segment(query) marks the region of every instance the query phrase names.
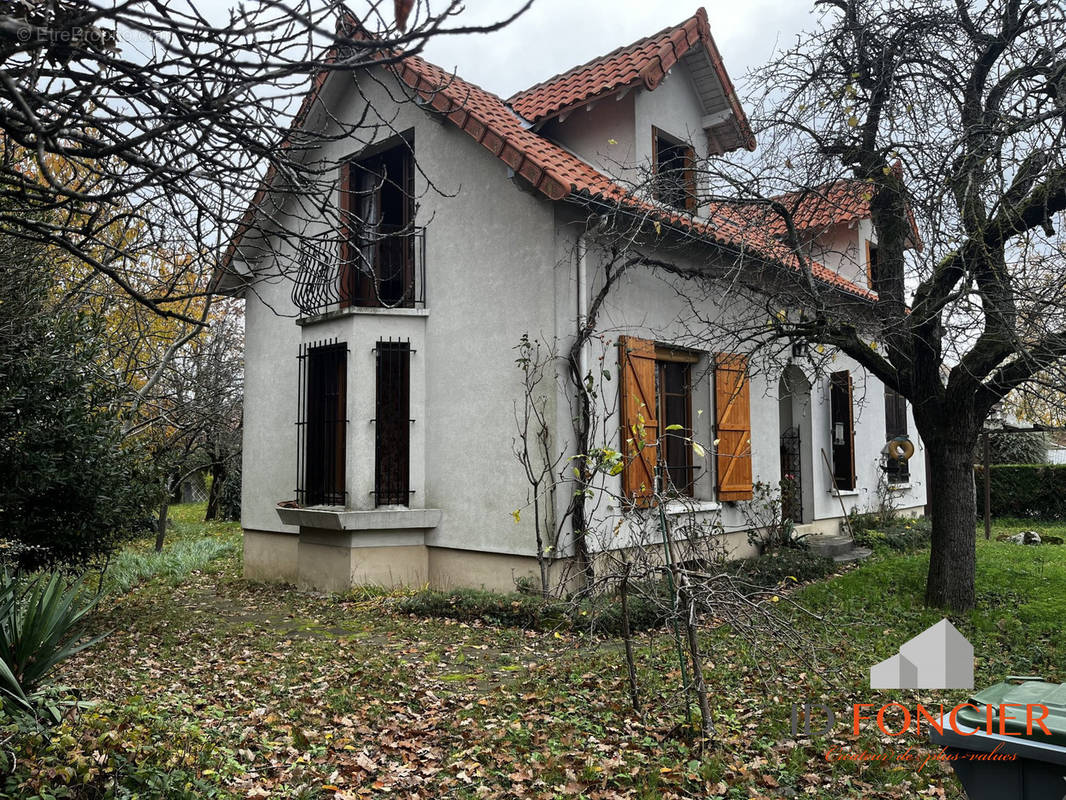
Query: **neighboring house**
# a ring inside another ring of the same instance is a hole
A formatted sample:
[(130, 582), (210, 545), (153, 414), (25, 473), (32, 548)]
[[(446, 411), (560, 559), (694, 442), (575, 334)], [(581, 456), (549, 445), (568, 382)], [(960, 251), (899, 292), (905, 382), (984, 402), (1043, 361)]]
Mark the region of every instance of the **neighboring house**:
[[(756, 146), (701, 9), (686, 21), (503, 100), (417, 57), (372, 70), (371, 81), (340, 73), (318, 82), (300, 114), (302, 130), (322, 135), (315, 154), (333, 169), (340, 230), (320, 230), (322, 248), (257, 234), (256, 215), (277, 220), (295, 214), (293, 193), (262, 191), (233, 245), (222, 287), (247, 298), (243, 514), (246, 576), (333, 592), (356, 582), (512, 589), (516, 578), (538, 573), (531, 514), (511, 515), (527, 502), (528, 485), (514, 455), (515, 404), (523, 395), (515, 348), (524, 333), (568, 347), (602, 279), (602, 258), (587, 233), (603, 208), (630, 209), (694, 234), (697, 243), (663, 253), (683, 266), (700, 267), (742, 247), (794, 269), (797, 263), (769, 231), (743, 229), (698, 203), (693, 166), (713, 155)], [(924, 458), (906, 403), (841, 355), (830, 377), (815, 377), (801, 351), (781, 374), (750, 374), (745, 355), (713, 351), (688, 341), (676, 322), (682, 302), (664, 281), (638, 269), (614, 289), (596, 334), (606, 344), (609, 397), (603, 401), (631, 422), (640, 414), (648, 424), (648, 445), (614, 479), (613, 489), (631, 498), (635, 515), (654, 481), (673, 484), (680, 499), (666, 509), (720, 521), (733, 554), (749, 552), (741, 509), (758, 481), (775, 484), (787, 475), (799, 486), (788, 513), (808, 531), (837, 532), (844, 511), (876, 506), (886, 439), (909, 432), (918, 449), (908, 467), (887, 474), (896, 508), (916, 515), (925, 504)], [(865, 204), (814, 213), (807, 236), (824, 263), (814, 265), (815, 277), (854, 301), (873, 298), (864, 278), (872, 242)], [(562, 381), (547, 405), (552, 450), (574, 453), (571, 402), (575, 390)], [(665, 178), (652, 198), (626, 190), (621, 182), (649, 166)], [(331, 137), (332, 118), (356, 120), (366, 112), (366, 140)], [(667, 438), (657, 448), (655, 426), (681, 431), (706, 445), (706, 457)], [(566, 560), (575, 550), (569, 530), (553, 555)], [(581, 357), (592, 363), (603, 354), (589, 346)]]
[(1051, 436), (1051, 440), (1048, 447), (1048, 463), (1055, 464), (1066, 464), (1066, 437), (1061, 433), (1056, 433)]

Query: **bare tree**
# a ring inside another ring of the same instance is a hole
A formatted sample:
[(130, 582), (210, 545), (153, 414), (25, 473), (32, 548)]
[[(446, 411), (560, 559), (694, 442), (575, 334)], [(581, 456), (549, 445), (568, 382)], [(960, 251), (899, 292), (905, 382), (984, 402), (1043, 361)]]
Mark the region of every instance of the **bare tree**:
[[(589, 370), (579, 386), (584, 398), (573, 400), (574, 436), (583, 434), (586, 449), (559, 463), (566, 464), (552, 476), (537, 472), (541, 495), (556, 489), (560, 497), (582, 498), (581, 527), (572, 531), (582, 539), (575, 571), (559, 570), (552, 593), (561, 596), (573, 579), (582, 581), (582, 591), (570, 595), (576, 611), (570, 615), (596, 631), (606, 630), (621, 636), (631, 706), (641, 714), (640, 672), (632, 634), (637, 627), (653, 629), (649, 636), (669, 636), (678, 659), (680, 682), (674, 692), (649, 694), (644, 704), (659, 713), (681, 709), (704, 746), (715, 747), (713, 687), (704, 675), (706, 658), (702, 642), (707, 630), (725, 625), (737, 636), (763, 649), (774, 648), (806, 665), (817, 662), (817, 653), (804, 638), (797, 619), (818, 620), (791, 599), (787, 590), (757, 584), (739, 576), (729, 565), (720, 518), (697, 510), (697, 503), (672, 484), (660, 464), (651, 490), (638, 499), (626, 493), (619, 475), (673, 436), (703, 456), (706, 449), (686, 431), (665, 430), (657, 435), (638, 421), (623, 435), (631, 438), (619, 443), (619, 422), (609, 369)], [(590, 335), (594, 364), (615, 353), (614, 340)], [(566, 387), (571, 388), (570, 357), (551, 356)], [(636, 267), (635, 254), (620, 250), (618, 266)], [(533, 355), (538, 375), (550, 374), (544, 357)], [(576, 526), (572, 498), (562, 516)], [(524, 430), (523, 416), (518, 415), (519, 432)], [(595, 314), (585, 324), (595, 326)]]
[[(302, 197), (303, 220), (317, 218), (328, 207), (319, 178), (324, 167), (304, 158), (319, 140), (298, 125), (308, 109), (298, 101), (332, 74), (342, 73), (354, 80), (356, 71), (418, 54), (433, 36), (497, 30), (522, 13), (532, 1), (518, 2), (494, 24), (466, 27), (455, 20), (463, 5), (455, 0), (432, 6), (427, 2), (368, 0), (353, 10), (334, 2), (254, 0), (212, 17), (187, 0), (141, 1), (115, 4), (75, 0), (0, 3), (0, 200), (0, 232), (56, 246), (90, 269), (89, 281), (104, 278), (158, 314), (184, 316), (180, 304), (189, 294), (207, 292), (206, 280), (224, 259), (228, 238), (235, 228), (278, 224), (263, 218), (256, 191), (263, 177), (283, 184)], [(177, 249), (192, 254), (180, 271), (162, 274), (152, 269), (156, 254)], [(334, 120), (333, 139), (351, 135), (361, 124)], [(303, 235), (298, 223), (273, 233), (291, 237)], [(253, 196), (252, 214), (244, 215)]]
[[(965, 611), (975, 605), (975, 501), (972, 453), (984, 421), (997, 402), (1066, 357), (1066, 314), (1062, 243), (1052, 221), (1066, 206), (1066, 13), (1061, 4), (1024, 0), (923, 0), (905, 5), (871, 0), (822, 0), (823, 27), (762, 72), (763, 85), (776, 87), (763, 102), (764, 163), (793, 183), (790, 203), (770, 206), (787, 221), (785, 239), (799, 255), (809, 255), (795, 223), (809, 195), (844, 177), (861, 183), (876, 236), (876, 259), (870, 266), (870, 285), (877, 297), (864, 304), (844, 304), (824, 290), (803, 306), (807, 316), (791, 315), (774, 327), (774, 339), (802, 337), (841, 350), (909, 400), (928, 454), (933, 538), (926, 594), (926, 603)], [(764, 197), (769, 185), (748, 179)]]
[[(1066, 348), (1066, 278), (1064, 242), (1054, 223), (1066, 206), (1066, 11), (1062, 4), (1027, 0), (918, 0), (904, 4), (880, 0), (819, 0), (820, 26), (752, 77), (760, 92), (752, 118), (761, 146), (754, 154), (712, 159), (699, 179), (698, 205), (709, 211), (709, 224), (684, 212), (636, 211), (636, 202), (602, 210), (628, 263), (652, 268), (676, 283), (691, 335), (716, 346), (746, 351), (767, 369), (780, 369), (795, 342), (808, 341), (815, 370), (842, 352), (909, 401), (927, 453), (933, 535), (925, 602), (963, 611), (975, 605), (975, 536), (974, 445), (991, 410), (1011, 393), (1061, 386)], [(849, 254), (860, 270), (843, 281), (820, 243), (825, 230), (863, 217), (872, 221), (873, 254)], [(628, 187), (639, 196), (662, 194), (662, 174)], [(694, 238), (703, 241), (704, 263), (670, 253), (672, 243), (680, 254)]]

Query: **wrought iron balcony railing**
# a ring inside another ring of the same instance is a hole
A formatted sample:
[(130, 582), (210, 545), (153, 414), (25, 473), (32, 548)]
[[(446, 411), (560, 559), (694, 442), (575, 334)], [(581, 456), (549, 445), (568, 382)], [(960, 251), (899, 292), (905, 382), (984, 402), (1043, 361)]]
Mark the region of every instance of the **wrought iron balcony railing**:
[(378, 230), (353, 237), (347, 242), (338, 238), (304, 240), (297, 256), (297, 270), (291, 299), (303, 315), (312, 315), (349, 307), (392, 308), (419, 308), (425, 306), (424, 285), (425, 228), (381, 225)]

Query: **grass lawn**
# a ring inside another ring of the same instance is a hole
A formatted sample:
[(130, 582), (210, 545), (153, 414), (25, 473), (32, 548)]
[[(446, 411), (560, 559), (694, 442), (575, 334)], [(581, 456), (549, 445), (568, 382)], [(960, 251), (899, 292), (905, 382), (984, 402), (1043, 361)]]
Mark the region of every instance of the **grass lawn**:
[[(963, 796), (948, 767), (916, 761), (829, 763), (823, 755), (830, 746), (898, 754), (926, 745), (913, 732), (897, 740), (852, 736), (845, 721), (829, 737), (793, 740), (789, 724), (791, 704), (810, 699), (842, 713), (851, 702), (953, 704), (966, 693), (873, 692), (866, 688), (868, 666), (893, 654), (901, 643), (941, 617), (920, 606), (927, 553), (876, 557), (857, 569), (798, 591), (797, 598), (824, 619), (800, 623), (818, 658), (815, 666), (769, 648), (758, 654), (724, 629), (711, 632), (705, 643), (719, 745), (703, 754), (677, 728), (683, 719), (676, 704), (665, 707), (679, 680), (671, 637), (659, 632), (636, 641), (647, 714), (641, 719), (629, 709), (620, 642), (568, 633), (543, 633), (404, 616), (390, 610), (390, 597), (312, 598), (284, 588), (246, 584), (240, 579), (239, 530), (235, 525), (197, 525), (195, 507), (180, 507), (171, 546), (205, 536), (222, 543), (211, 561), (183, 575), (172, 570), (106, 599), (93, 623), (99, 629), (115, 628), (107, 640), (65, 667), (61, 679), (100, 703), (44, 737), (20, 735), (4, 746), (17, 748), (19, 781), (9, 778), (8, 796), (313, 798), (396, 797), (874, 798)], [(979, 540), (979, 612), (954, 621), (975, 645), (979, 687), (1020, 672), (1066, 682), (1066, 546), (1027, 547)], [(1066, 536), (1066, 529), (1005, 521), (994, 533), (1026, 527)], [(118, 780), (125, 790), (108, 794), (106, 786)]]

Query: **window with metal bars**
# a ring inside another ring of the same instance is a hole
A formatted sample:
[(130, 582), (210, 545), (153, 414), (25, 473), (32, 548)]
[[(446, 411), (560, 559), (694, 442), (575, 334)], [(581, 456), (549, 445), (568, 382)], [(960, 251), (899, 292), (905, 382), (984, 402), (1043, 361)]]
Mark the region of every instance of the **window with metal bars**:
[(410, 427), (413, 421), (410, 417), (410, 359), (413, 352), (408, 341), (390, 341), (378, 341), (376, 349), (375, 486), (375, 506), (408, 505), (410, 497)]
[(848, 370), (830, 373), (830, 407), (832, 458), (835, 488), (839, 490), (854, 490), (856, 486), (855, 455), (855, 441), (853, 406), (853, 382)]
[(297, 427), (298, 433), (297, 501), (302, 505), (347, 505), (345, 488), (346, 432), (346, 391), (347, 345), (335, 340), (302, 344), (299, 359), (300, 389)]

